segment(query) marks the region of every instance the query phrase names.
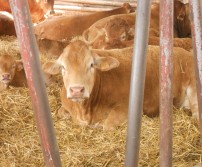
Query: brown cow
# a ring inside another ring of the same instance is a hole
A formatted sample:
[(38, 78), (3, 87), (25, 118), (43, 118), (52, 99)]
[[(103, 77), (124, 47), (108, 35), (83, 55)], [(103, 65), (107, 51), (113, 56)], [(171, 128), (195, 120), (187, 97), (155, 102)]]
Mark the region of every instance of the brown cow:
[(132, 14), (121, 14), (107, 17), (102, 19), (98, 21), (92, 25), (86, 30), (84, 31), (82, 37), (83, 35), (84, 40), (90, 44), (91, 44), (92, 48), (98, 49), (121, 48), (122, 41), (125, 41), (130, 40), (134, 38), (134, 31), (133, 33), (134, 27), (133, 29), (135, 22), (135, 13), (130, 13)]
[[(83, 36), (84, 40), (85, 40), (91, 44), (92, 48), (99, 49), (104, 49), (123, 48), (129, 46), (135, 42), (131, 41), (127, 41), (134, 37), (136, 13), (132, 13), (134, 14), (125, 14), (112, 16), (104, 18), (96, 22), (87, 29), (84, 31)], [(191, 32), (190, 27), (190, 22), (188, 16), (185, 14), (188, 14), (187, 5), (177, 1), (175, 1), (174, 4), (175, 8), (174, 9), (175, 13), (174, 26), (174, 36), (177, 37), (184, 37), (189, 36), (189, 32)], [(154, 4), (151, 8), (151, 17), (149, 33), (150, 37), (158, 37), (160, 36), (159, 29), (159, 21), (160, 5), (158, 4)], [(177, 47), (177, 43), (175, 43), (176, 45)]]
[[(107, 44), (107, 43), (101, 45), (94, 49), (101, 49), (98, 47), (102, 46), (102, 48), (107, 49), (118, 49), (128, 47), (133, 47), (134, 45), (134, 40), (132, 39), (133, 40), (123, 41), (116, 41), (116, 43)], [(173, 46), (175, 47), (179, 47), (184, 49), (188, 51), (192, 51), (193, 50), (192, 43), (192, 39), (190, 38), (173, 38)], [(149, 37), (149, 39), (148, 44), (151, 45), (155, 45), (159, 46), (160, 39), (158, 38), (160, 37)]]
[[(54, 0), (28, 0), (31, 16), (33, 22), (36, 23), (37, 23), (44, 20), (45, 19), (44, 15), (47, 14), (49, 13), (47, 12), (54, 13), (53, 4), (54, 6)], [(10, 13), (11, 13), (11, 9), (10, 7), (9, 0), (0, 0), (0, 11), (6, 11)]]
[(100, 19), (111, 15), (114, 15), (122, 13), (129, 13), (133, 11), (133, 9), (130, 5), (126, 3), (121, 7), (109, 11), (95, 12), (87, 15), (67, 16), (58, 16), (50, 18), (43, 22), (42, 22), (34, 27), (35, 33), (37, 37), (37, 41), (39, 48), (42, 53), (46, 54), (50, 57), (56, 57), (56, 56), (61, 54), (64, 48), (69, 42), (73, 37), (77, 36), (82, 35), (83, 31), (89, 27), (95, 22)]
[(55, 13), (54, 8), (54, 0), (40, 0), (40, 5), (44, 12), (46, 16), (51, 15)]
[[(69, 112), (75, 122), (82, 125), (98, 125), (103, 126), (104, 129), (112, 129), (117, 126), (120, 125), (127, 120), (128, 103), (131, 71), (131, 65), (133, 52), (133, 48), (118, 49), (112, 50), (96, 50), (89, 49), (89, 46), (84, 42), (80, 40), (75, 40), (66, 47), (56, 62), (47, 62), (49, 67), (45, 71), (52, 74), (56, 74), (62, 72), (64, 85), (61, 93), (62, 105), (65, 110)], [(197, 100), (195, 82), (195, 78), (193, 57), (190, 52), (180, 48), (174, 48), (174, 79), (173, 100), (175, 107), (190, 107), (194, 116), (198, 116)], [(159, 46), (149, 46), (147, 56), (147, 64), (145, 88), (144, 101), (144, 108), (143, 106), (144, 113), (150, 116), (154, 116), (158, 114), (159, 106)]]
[(108, 11), (95, 12), (90, 14), (84, 15), (68, 16), (66, 15), (53, 17), (39, 24), (34, 27), (35, 33), (38, 37), (40, 39), (46, 39), (60, 41), (68, 41), (72, 39), (73, 37), (77, 36), (82, 35), (83, 31), (92, 25), (93, 23), (102, 18), (112, 15), (124, 13), (129, 13), (133, 10), (131, 6), (127, 3), (126, 2), (123, 6), (112, 10)]
[[(85, 41), (90, 44), (92, 48), (97, 49), (112, 49), (130, 47), (134, 45), (134, 39), (133, 41), (134, 35), (135, 17), (135, 13), (131, 13), (133, 14), (123, 14), (112, 16), (99, 20), (86, 30), (84, 31), (83, 35), (82, 35)], [(174, 38), (174, 46), (177, 47), (181, 47), (189, 51), (192, 49), (192, 39), (190, 38)], [(159, 37), (158, 30), (154, 30), (156, 29), (150, 27), (149, 38), (149, 45), (159, 45)]]
[[(180, 47), (188, 51), (191, 51), (193, 49), (192, 44), (192, 39), (190, 38), (173, 38), (173, 46), (176, 47)], [(159, 45), (159, 43), (160, 39), (157, 37), (150, 37), (149, 40), (149, 45)]]
[(6, 11), (10, 13), (11, 13), (10, 4), (9, 5), (9, 0), (0, 0), (0, 11)]
[(13, 18), (11, 14), (7, 12), (0, 12), (0, 35), (15, 35), (16, 37), (16, 34), (14, 24)]
[[(27, 87), (27, 81), (24, 68), (23, 69), (23, 64), (22, 60), (15, 60), (15, 58), (10, 55), (4, 55), (0, 56), (0, 91), (1, 91), (9, 87), (9, 85), (16, 87)], [(49, 85), (54, 82), (56, 82), (55, 78), (51, 75), (48, 73), (44, 72), (43, 75), (45, 80), (45, 84), (48, 85)]]
[(0, 78), (1, 88), (0, 90), (4, 90), (5, 89), (10, 85), (16, 87), (20, 87), (27, 86), (27, 83), (25, 73), (23, 68), (23, 64), (21, 60), (16, 60), (10, 55), (4, 55), (0, 56)]
[[(90, 27), (84, 31), (83, 36), (84, 40), (88, 41), (92, 46), (94, 48), (102, 48), (107, 49), (106, 46), (110, 48), (114, 48), (123, 47), (125, 46), (122, 41), (126, 41), (132, 39), (130, 38), (134, 38), (135, 27), (136, 17), (136, 13), (131, 13), (133, 14), (124, 14), (116, 15), (104, 18), (96, 22)], [(154, 4), (156, 5), (152, 5), (151, 11), (150, 32), (149, 31), (150, 36), (154, 36), (159, 37), (159, 4)], [(120, 37), (124, 35), (123, 34), (127, 34), (125, 40)], [(106, 45), (105, 47), (102, 45)], [(125, 22), (124, 24), (122, 23)]]
[[(177, 37), (181, 38), (190, 37), (191, 35), (191, 25), (189, 15), (189, 4), (185, 4), (177, 0), (174, 0), (174, 36)], [(160, 5), (158, 4), (153, 5), (153, 6), (151, 10), (151, 22), (150, 20), (151, 27), (159, 27), (160, 24), (159, 23)]]
[(189, 14), (190, 16), (189, 7), (189, 3), (185, 4), (176, 0), (174, 2), (174, 28), (176, 31), (179, 38), (181, 38), (190, 37), (191, 35), (191, 24)]

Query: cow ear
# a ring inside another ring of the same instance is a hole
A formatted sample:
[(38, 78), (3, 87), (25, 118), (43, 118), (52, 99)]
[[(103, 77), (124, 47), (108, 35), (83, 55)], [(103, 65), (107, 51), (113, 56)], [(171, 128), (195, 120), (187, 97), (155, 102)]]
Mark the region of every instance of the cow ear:
[(44, 63), (42, 66), (42, 70), (46, 73), (50, 74), (55, 75), (59, 73), (60, 73), (61, 66), (56, 62), (52, 61), (51, 61)]
[(94, 59), (94, 67), (102, 71), (108, 71), (119, 66), (119, 64), (120, 64), (118, 60), (112, 57), (105, 57), (95, 56)]
[(16, 60), (16, 70), (19, 71), (23, 70), (24, 69), (22, 60)]

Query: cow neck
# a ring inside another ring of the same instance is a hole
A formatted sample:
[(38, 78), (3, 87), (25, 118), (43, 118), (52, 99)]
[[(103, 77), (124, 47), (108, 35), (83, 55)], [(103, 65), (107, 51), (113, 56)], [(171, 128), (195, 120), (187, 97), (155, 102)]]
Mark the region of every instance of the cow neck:
[(80, 105), (76, 105), (80, 112), (78, 112), (77, 117), (77, 119), (85, 121), (88, 125), (93, 123), (92, 122), (94, 117), (93, 114), (94, 116), (94, 114), (97, 110), (99, 106), (98, 107), (99, 103), (99, 101), (100, 95), (99, 97), (100, 92), (99, 94), (101, 87), (101, 79), (100, 74), (95, 74), (95, 79), (94, 86), (90, 95), (90, 98), (85, 100), (84, 102), (80, 103)]
[(90, 98), (84, 102), (84, 105), (86, 109), (86, 112), (92, 112), (98, 108), (98, 105), (101, 97), (100, 94), (102, 86), (101, 77), (101, 72), (97, 71), (95, 75), (95, 79), (94, 84), (92, 91), (90, 95)]
[(18, 70), (16, 68), (15, 74), (12, 81), (11, 81), (10, 85), (18, 87), (23, 87), (23, 86), (27, 87), (27, 83), (24, 69), (20, 71), (16, 71)]

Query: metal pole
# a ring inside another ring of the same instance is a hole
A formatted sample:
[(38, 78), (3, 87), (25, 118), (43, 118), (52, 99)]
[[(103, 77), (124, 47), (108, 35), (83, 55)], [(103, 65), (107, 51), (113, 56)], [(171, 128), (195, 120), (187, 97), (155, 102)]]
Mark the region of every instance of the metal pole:
[[(199, 1), (200, 5), (200, 15), (202, 18), (202, 0)], [(201, 28), (202, 26), (202, 20), (200, 18), (201, 22)]]
[(202, 36), (201, 21), (199, 5), (199, 1), (197, 0), (189, 0), (190, 8), (190, 14), (191, 24), (192, 36), (194, 52), (194, 56), (195, 68), (196, 79), (197, 93), (198, 101), (199, 117), (200, 131), (201, 137), (200, 135), (201, 141), (201, 145), (202, 143)]
[(160, 58), (160, 65), (159, 69), (160, 79), (160, 97), (160, 151), (160, 166), (163, 167), (172, 167), (172, 136), (173, 126), (172, 128), (173, 122), (173, 103), (172, 92), (173, 70), (173, 10), (174, 4), (173, 0), (161, 0), (160, 3)]
[(132, 65), (131, 83), (130, 90), (129, 110), (128, 121), (127, 140), (126, 151), (126, 155), (125, 166), (128, 167), (138, 167), (139, 151), (140, 140), (141, 122), (143, 106), (144, 91), (146, 67), (146, 57), (148, 42), (148, 35), (150, 22), (151, 0), (139, 0), (137, 6), (136, 24), (135, 35), (135, 40), (134, 53)]
[(10, 4), (14, 18), (14, 22), (17, 34), (17, 37), (21, 48), (21, 52), (22, 56), (29, 88), (33, 106), (35, 113), (38, 130), (40, 136), (46, 167), (61, 167), (61, 162), (59, 154), (59, 151), (56, 139), (49, 106), (44, 81), (42, 74), (39, 58), (39, 53), (36, 42), (33, 32), (32, 24), (27, 0), (10, 0)]

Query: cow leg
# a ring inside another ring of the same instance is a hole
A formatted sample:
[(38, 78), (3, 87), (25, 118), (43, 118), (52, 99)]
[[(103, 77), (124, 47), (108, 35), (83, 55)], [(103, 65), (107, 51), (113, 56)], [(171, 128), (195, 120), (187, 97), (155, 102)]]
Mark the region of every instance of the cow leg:
[(7, 89), (8, 87), (8, 85), (1, 83), (0, 84), (0, 92), (1, 92)]
[(104, 122), (103, 125), (103, 129), (106, 130), (114, 130), (117, 126), (122, 124), (126, 122), (127, 120), (127, 115), (126, 108), (128, 107), (123, 108), (125, 107), (118, 107), (114, 109), (112, 109), (107, 118)]
[(193, 87), (188, 87), (186, 92), (187, 94), (187, 96), (189, 100), (190, 108), (192, 113), (192, 117), (195, 118), (199, 119), (198, 106), (197, 98), (197, 94), (196, 89), (191, 88)]
[(62, 105), (61, 107), (57, 112), (56, 114), (61, 118), (67, 119), (71, 119), (71, 117), (70, 113), (66, 110), (65, 109)]

